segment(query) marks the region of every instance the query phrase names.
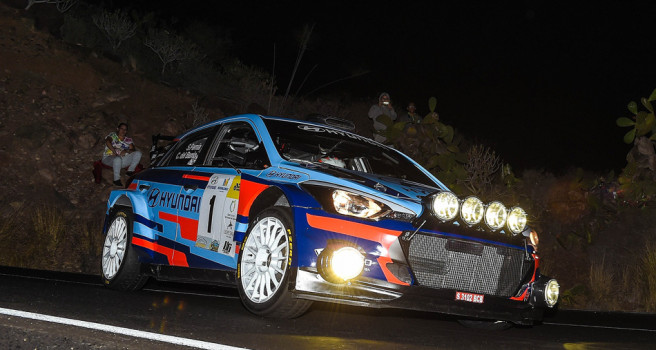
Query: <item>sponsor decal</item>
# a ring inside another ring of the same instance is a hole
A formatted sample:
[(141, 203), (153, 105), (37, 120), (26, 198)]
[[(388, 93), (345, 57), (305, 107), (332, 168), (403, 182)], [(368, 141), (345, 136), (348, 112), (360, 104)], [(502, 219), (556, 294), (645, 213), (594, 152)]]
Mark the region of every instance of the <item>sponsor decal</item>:
[(298, 128), (305, 131), (338, 135), (344, 137), (346, 137), (368, 143), (374, 145), (379, 145), (378, 143), (372, 140), (362, 136), (338, 130), (329, 129), (316, 126), (299, 124)]
[(462, 292), (456, 292), (455, 299), (457, 301), (462, 301), (481, 304), (484, 303), (484, 295), (470, 293)]
[[(220, 174), (213, 174), (209, 180), (208, 185), (203, 193), (200, 205), (201, 207), (198, 222), (197, 233), (198, 231), (196, 246), (233, 257), (235, 244), (234, 236), (239, 202), (241, 177), (239, 176)], [(212, 243), (199, 245), (200, 239)]]
[(189, 195), (165, 191), (160, 191), (159, 188), (152, 188), (147, 195), (149, 207), (161, 207), (174, 209), (198, 213), (200, 208), (201, 199), (199, 196)]
[(273, 170), (266, 174), (267, 177), (273, 177), (285, 179), (294, 180), (298, 180), (301, 176), (301, 175), (289, 173), (280, 172), (274, 171)]

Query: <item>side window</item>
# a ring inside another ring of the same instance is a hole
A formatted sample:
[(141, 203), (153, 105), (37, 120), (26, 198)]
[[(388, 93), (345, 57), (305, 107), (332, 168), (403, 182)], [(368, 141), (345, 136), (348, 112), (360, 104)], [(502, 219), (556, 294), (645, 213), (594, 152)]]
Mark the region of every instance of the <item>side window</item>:
[(219, 139), (212, 152), (212, 156), (208, 160), (208, 165), (213, 166), (226, 167), (230, 166), (234, 167), (254, 169), (261, 169), (270, 165), (264, 146), (260, 143), (254, 130), (251, 125), (245, 122), (235, 122), (224, 125), (219, 134)]
[(168, 166), (194, 166), (201, 163), (199, 160), (206, 151), (209, 144), (208, 140), (211, 140), (212, 132), (214, 129), (202, 130), (195, 134), (189, 136), (180, 141), (168, 160)]

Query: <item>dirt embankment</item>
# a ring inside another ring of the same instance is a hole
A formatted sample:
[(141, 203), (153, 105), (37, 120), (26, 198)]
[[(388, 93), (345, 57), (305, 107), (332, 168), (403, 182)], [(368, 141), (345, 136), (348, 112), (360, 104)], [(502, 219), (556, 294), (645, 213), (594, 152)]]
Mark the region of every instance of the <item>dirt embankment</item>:
[[(188, 93), (150, 81), (120, 64), (86, 49), (67, 45), (45, 32), (35, 29), (34, 21), (23, 16), (24, 11), (0, 3), (0, 165), (0, 185), (3, 207), (25, 212), (37, 205), (56, 205), (69, 217), (84, 221), (102, 216), (107, 195), (111, 189), (109, 171), (105, 170), (103, 184), (94, 184), (91, 171), (93, 161), (99, 159), (103, 150), (103, 138), (114, 130), (119, 122), (127, 122), (131, 128), (129, 132), (144, 155), (141, 163), (148, 165), (148, 153), (152, 134), (178, 134), (190, 125), (188, 113), (196, 97)], [(215, 115), (221, 111), (209, 111)]]

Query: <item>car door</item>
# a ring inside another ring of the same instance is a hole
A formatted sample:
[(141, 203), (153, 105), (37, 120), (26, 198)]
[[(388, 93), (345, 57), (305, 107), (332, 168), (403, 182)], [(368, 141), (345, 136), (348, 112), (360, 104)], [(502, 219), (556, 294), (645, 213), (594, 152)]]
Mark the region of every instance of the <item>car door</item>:
[(184, 195), (200, 196), (200, 204), (195, 235), (185, 235), (184, 230), (177, 240), (179, 251), (188, 251), (190, 255), (188, 261), (190, 267), (226, 269), (236, 268), (238, 253), (238, 246), (234, 236), (237, 225), (237, 213), (241, 175), (245, 173), (256, 175), (269, 165), (269, 160), (254, 127), (246, 121), (237, 121), (224, 124), (219, 131), (202, 164), (194, 168), (193, 176), (188, 176), (184, 179), (183, 188)]
[(191, 231), (195, 233), (194, 224), (200, 211), (200, 202), (201, 198), (187, 182), (188, 178), (193, 176), (193, 170), (198, 162), (202, 162), (217, 128), (212, 128), (199, 131), (186, 137), (179, 142), (167, 156), (162, 165), (151, 169), (140, 178), (138, 190), (146, 192), (151, 219), (161, 226), (157, 239), (152, 245), (156, 254), (154, 256), (154, 263), (177, 266), (188, 266), (187, 254), (177, 250), (176, 243), (181, 236), (189, 236)]

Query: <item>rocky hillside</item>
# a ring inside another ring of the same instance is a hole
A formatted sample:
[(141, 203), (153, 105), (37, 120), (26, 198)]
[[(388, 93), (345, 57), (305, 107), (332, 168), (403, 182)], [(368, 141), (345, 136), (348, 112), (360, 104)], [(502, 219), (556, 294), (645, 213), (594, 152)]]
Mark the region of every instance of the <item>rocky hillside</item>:
[[(24, 11), (12, 8), (0, 3), (0, 164), (0, 188), (3, 194), (0, 202), (6, 215), (9, 208), (25, 212), (37, 205), (53, 205), (62, 209), (67, 217), (85, 221), (102, 217), (107, 196), (111, 188), (110, 171), (105, 170), (102, 185), (94, 184), (92, 174), (92, 163), (101, 157), (104, 137), (116, 129), (118, 122), (127, 122), (130, 126), (129, 132), (144, 155), (141, 163), (148, 165), (147, 156), (152, 134), (177, 134), (190, 125), (188, 112), (196, 98), (187, 92), (174, 89), (148, 80), (118, 63), (82, 48), (68, 46), (49, 34), (35, 29), (33, 20), (23, 17)], [(214, 117), (221, 116), (221, 111), (214, 110), (209, 113)]]

